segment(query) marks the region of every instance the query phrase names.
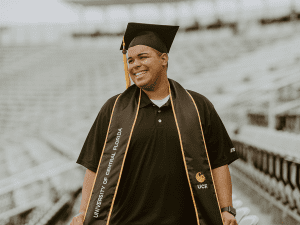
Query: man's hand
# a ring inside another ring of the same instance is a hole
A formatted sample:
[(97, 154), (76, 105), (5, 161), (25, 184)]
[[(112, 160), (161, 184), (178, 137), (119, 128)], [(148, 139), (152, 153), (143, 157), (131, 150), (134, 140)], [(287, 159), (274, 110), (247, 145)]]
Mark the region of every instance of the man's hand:
[(238, 225), (238, 224), (234, 216), (230, 213), (226, 211), (224, 211), (223, 213), (222, 211), (222, 216), (224, 224), (225, 225)]

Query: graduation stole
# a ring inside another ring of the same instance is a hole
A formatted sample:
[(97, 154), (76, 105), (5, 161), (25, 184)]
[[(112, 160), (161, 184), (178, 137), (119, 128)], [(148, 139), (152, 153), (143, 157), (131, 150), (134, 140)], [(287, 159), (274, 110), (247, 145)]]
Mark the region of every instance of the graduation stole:
[[(205, 143), (204, 136), (199, 113), (194, 100), (190, 94), (178, 83), (172, 79), (168, 79), (170, 84), (169, 89), (171, 104), (179, 136), (182, 155), (188, 182), (190, 189), (198, 225), (223, 225), (220, 208), (212, 176), (212, 172)], [(111, 115), (105, 142), (98, 166), (93, 186), (84, 219), (84, 225), (109, 225), (112, 214), (114, 203), (117, 193), (131, 138), (138, 114), (141, 97), (141, 89), (134, 84), (116, 98)], [(136, 101), (137, 90), (140, 98)], [(189, 218), (186, 219), (188, 224)]]

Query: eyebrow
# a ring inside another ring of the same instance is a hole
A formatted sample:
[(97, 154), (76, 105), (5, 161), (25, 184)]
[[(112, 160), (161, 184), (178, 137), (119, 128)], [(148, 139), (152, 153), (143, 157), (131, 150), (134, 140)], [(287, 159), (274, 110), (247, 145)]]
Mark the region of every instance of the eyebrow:
[[(141, 53), (137, 55), (139, 56), (143, 54), (149, 54), (147, 53)], [(133, 57), (128, 57), (128, 60), (132, 58)]]

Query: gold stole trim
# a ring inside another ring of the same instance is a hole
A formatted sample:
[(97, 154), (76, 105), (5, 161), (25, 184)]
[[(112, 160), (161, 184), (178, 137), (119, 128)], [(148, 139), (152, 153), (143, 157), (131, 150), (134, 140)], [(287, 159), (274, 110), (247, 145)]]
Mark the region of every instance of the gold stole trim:
[(141, 97), (141, 88), (140, 91), (139, 100), (138, 102), (136, 114), (131, 130), (127, 145), (124, 156), (120, 172), (117, 185), (115, 191), (111, 206), (111, 208), (108, 216), (107, 223), (106, 225), (109, 225), (110, 221), (111, 214), (113, 209), (114, 203), (117, 193), (121, 177), (125, 161), (129, 146), (132, 134), (134, 129), (138, 114), (139, 110), (140, 103)]
[[(136, 121), (138, 114), (140, 104), (141, 94), (141, 88), (139, 98), (136, 115), (134, 121), (130, 134), (126, 149), (119, 177), (115, 192), (111, 206), (110, 213), (109, 211), (108, 221), (107, 225), (109, 224), (110, 217), (112, 212), (114, 202), (119, 184), (121, 176), (123, 169), (124, 164), (128, 149), (132, 134)], [(122, 94), (120, 94), (115, 101), (112, 111), (110, 119), (109, 124), (107, 131), (106, 137), (102, 151), (100, 158), (100, 159), (94, 180), (93, 187), (92, 187), (88, 203), (84, 216), (83, 221), (85, 220), (85, 216), (86, 216), (89, 205), (96, 180), (101, 162), (103, 154), (104, 154), (104, 150), (106, 146), (108, 136), (111, 123), (115, 107), (118, 100), (121, 95)]]
[[(180, 131), (178, 124), (176, 115), (173, 103), (170, 87), (170, 85), (169, 84), (169, 89), (170, 97), (172, 108), (174, 115), (175, 121), (179, 136), (179, 138), (183, 160), (187, 177), (190, 189), (193, 202), (195, 210), (196, 216), (197, 221), (198, 225), (200, 225), (198, 212), (197, 209), (193, 192), (189, 176), (185, 158), (181, 136)], [(199, 121), (203, 139), (207, 157), (209, 164), (210, 171), (213, 183), (214, 188), (216, 195), (220, 213), (222, 220), (223, 220), (220, 207), (218, 198), (214, 183), (213, 176), (209, 159), (206, 146), (204, 135), (201, 122), (200, 115), (196, 104), (193, 98), (188, 91), (186, 91), (189, 95), (191, 98), (196, 109)], [(224, 221), (223, 222), (224, 224)]]
[(222, 215), (220, 206), (218, 198), (217, 193), (214, 182), (211, 166), (208, 154), (206, 145), (203, 131), (202, 126), (202, 125), (199, 112), (196, 104), (193, 98), (189, 92), (187, 90), (186, 92), (188, 93), (192, 100), (196, 109), (198, 116), (199, 121), (202, 134), (205, 148), (208, 161), (210, 170), (213, 183), (214, 188), (216, 195), (219, 209), (221, 217), (223, 221), (224, 224), (224, 221)]

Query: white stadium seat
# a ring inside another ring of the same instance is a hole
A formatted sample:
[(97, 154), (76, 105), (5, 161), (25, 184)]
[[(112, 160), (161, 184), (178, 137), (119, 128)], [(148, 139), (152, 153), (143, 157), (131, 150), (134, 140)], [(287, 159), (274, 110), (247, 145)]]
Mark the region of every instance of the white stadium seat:
[(239, 223), (243, 217), (247, 216), (247, 214), (248, 216), (251, 210), (247, 207), (240, 207), (242, 208), (237, 208), (236, 211), (236, 217), (235, 217), (238, 224), (239, 224)]
[(243, 217), (241, 221), (240, 221), (238, 225), (257, 225), (259, 221), (259, 218), (257, 216), (253, 215), (250, 215)]
[(233, 207), (237, 209), (238, 208), (240, 208), (243, 204), (244, 203), (240, 200), (235, 200), (231, 203), (233, 203)]

